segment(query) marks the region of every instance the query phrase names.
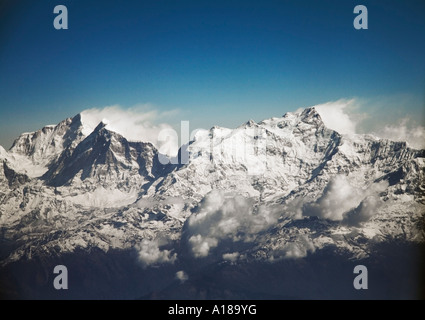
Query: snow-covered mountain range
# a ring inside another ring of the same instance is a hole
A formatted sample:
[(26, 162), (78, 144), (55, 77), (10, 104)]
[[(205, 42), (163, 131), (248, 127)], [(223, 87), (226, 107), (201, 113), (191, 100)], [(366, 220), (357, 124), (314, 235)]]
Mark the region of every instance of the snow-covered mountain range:
[(108, 128), (107, 123), (101, 122), (94, 128), (87, 126), (81, 114), (35, 132), (22, 134), (8, 151), (0, 147), (0, 265), (4, 267), (19, 261), (29, 261), (37, 257), (58, 257), (75, 252), (122, 250), (134, 250), (143, 268), (175, 263), (187, 259), (198, 261), (210, 259), (218, 263), (272, 262), (302, 258), (327, 249), (346, 255), (354, 260), (369, 257), (373, 245), (394, 241), (423, 244), (425, 237), (424, 227), (425, 189), (425, 150), (412, 149), (404, 142), (395, 142), (369, 135), (344, 135), (326, 127), (319, 113), (312, 107), (299, 112), (287, 113), (282, 117), (268, 119), (257, 123), (251, 120), (234, 129), (217, 127), (197, 132), (193, 140), (180, 151), (189, 153), (189, 162), (182, 164), (161, 164), (159, 150), (152, 143), (132, 141)]

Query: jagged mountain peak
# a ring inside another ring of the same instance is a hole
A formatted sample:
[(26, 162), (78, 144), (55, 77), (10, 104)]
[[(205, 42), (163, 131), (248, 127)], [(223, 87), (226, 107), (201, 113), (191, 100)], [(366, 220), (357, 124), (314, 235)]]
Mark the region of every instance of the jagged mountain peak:
[(64, 151), (58, 161), (51, 164), (48, 171), (44, 177), (48, 184), (55, 186), (60, 186), (70, 184), (80, 181), (90, 180), (94, 187), (100, 182), (105, 185), (111, 185), (121, 184), (123, 178), (133, 176), (139, 183), (143, 180), (152, 178), (158, 164), (157, 157), (157, 150), (151, 143), (135, 142), (131, 142), (118, 133), (107, 129), (107, 124), (101, 121), (94, 130), (82, 141), (74, 148), (69, 148)]
[(251, 127), (256, 125), (256, 122), (253, 120), (251, 119), (247, 121), (244, 125), (246, 127)]
[(323, 122), (319, 113), (314, 107), (304, 109), (301, 113), (300, 116), (301, 121), (308, 123), (323, 124)]
[[(307, 252), (304, 246), (311, 248), (322, 248), (329, 245), (358, 254), (362, 254), (365, 239), (376, 241), (377, 235), (398, 236), (411, 226), (413, 231), (404, 235), (407, 239), (420, 238), (413, 227), (420, 219), (419, 208), (423, 207), (424, 152), (410, 149), (404, 144), (362, 135), (353, 137), (343, 135), (326, 127), (315, 107), (258, 122), (249, 121), (234, 129), (215, 126), (209, 130), (200, 130), (186, 147), (190, 155), (188, 163), (166, 166), (159, 162), (157, 149), (150, 143), (128, 141), (126, 137), (112, 130), (106, 121), (95, 122), (91, 127), (81, 114), (65, 120), (59, 124), (41, 131), (30, 145), (44, 151), (42, 142), (58, 147), (48, 165), (48, 170), (42, 179), (22, 175), (13, 165), (22, 158), (13, 159), (13, 151), (5, 155), (7, 162), (0, 162), (0, 215), (0, 220), (23, 239), (26, 231), (32, 230), (36, 243), (43, 243), (43, 251), (56, 250), (56, 245), (66, 253), (80, 247), (90, 250), (94, 245), (106, 251), (110, 248), (128, 248), (145, 238), (152, 239), (165, 234), (179, 243), (187, 241), (181, 237), (182, 227), (190, 216), (195, 215), (200, 228), (196, 230), (186, 223), (190, 241), (183, 245), (201, 255), (204, 247), (213, 252), (221, 240), (228, 241), (232, 236), (226, 232), (234, 226), (240, 240), (247, 243), (244, 255), (277, 259), (288, 252)], [(69, 221), (87, 221), (83, 228), (73, 229), (53, 240), (47, 236), (39, 241), (47, 229), (54, 233), (59, 228), (66, 228)], [(24, 244), (15, 251), (24, 256), (33, 247), (32, 240), (22, 240)], [(356, 226), (355, 233), (362, 236), (345, 241), (343, 236), (351, 237), (351, 223)], [(394, 212), (405, 219), (399, 224), (393, 222)], [(14, 229), (18, 223), (27, 228)], [(209, 217), (203, 222), (203, 213)], [(191, 209), (203, 207), (199, 212)], [(258, 245), (249, 246), (255, 240)]]
[(14, 142), (9, 152), (30, 157), (34, 164), (39, 164), (46, 165), (61, 153), (65, 149), (71, 146), (74, 146), (80, 142), (84, 137), (80, 115), (77, 115), (72, 118), (68, 118), (55, 125), (48, 125), (37, 131), (28, 133), (21, 134)]
[(291, 136), (298, 133), (304, 135), (308, 135), (315, 132), (319, 130), (323, 133), (332, 134), (333, 130), (325, 126), (325, 125), (320, 115), (314, 107), (312, 107), (296, 112), (289, 112), (285, 113), (282, 117), (274, 117), (267, 119), (263, 120), (257, 124), (259, 126), (270, 131), (279, 136), (283, 137), (287, 136)]
[(135, 135), (125, 128), (125, 124), (122, 123), (122, 120), (118, 114), (114, 114), (109, 116), (103, 115), (93, 114), (89, 109), (80, 113), (81, 120), (82, 126), (82, 131), (85, 136), (89, 136), (92, 132), (100, 130), (102, 127), (110, 131), (118, 134), (124, 137), (129, 141), (133, 141), (137, 142), (145, 140), (143, 136), (137, 137)]

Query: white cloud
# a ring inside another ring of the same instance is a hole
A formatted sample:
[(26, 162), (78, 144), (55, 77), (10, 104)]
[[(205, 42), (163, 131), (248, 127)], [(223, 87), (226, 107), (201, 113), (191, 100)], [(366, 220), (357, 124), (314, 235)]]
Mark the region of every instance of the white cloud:
[(295, 211), (301, 209), (303, 216), (315, 216), (326, 219), (337, 221), (342, 221), (346, 224), (359, 226), (362, 222), (368, 221), (374, 215), (381, 204), (378, 194), (383, 191), (388, 187), (388, 181), (383, 181), (372, 184), (368, 189), (361, 189), (357, 188), (351, 184), (348, 177), (341, 175), (331, 179), (323, 191), (322, 195), (315, 201), (307, 201), (303, 202), (298, 200), (293, 204), (288, 207), (295, 207)]
[(377, 195), (372, 195), (365, 198), (359, 205), (348, 212), (344, 216), (343, 223), (349, 226), (353, 226), (358, 227), (364, 222), (368, 221), (376, 212), (378, 208), (382, 205), (382, 201)]
[(237, 261), (239, 259), (240, 255), (238, 252), (234, 252), (230, 253), (226, 253), (222, 255), (224, 256), (222, 256), (224, 260), (227, 260), (233, 262)]
[(218, 241), (216, 238), (204, 237), (199, 234), (198, 234), (189, 238), (189, 242), (192, 247), (192, 251), (195, 257), (205, 257), (209, 255), (210, 249), (215, 247), (218, 245)]
[(387, 125), (380, 129), (375, 133), (377, 136), (395, 141), (406, 141), (410, 147), (418, 149), (425, 149), (425, 126), (415, 126), (412, 124), (412, 120), (406, 117), (400, 120), (397, 124), (393, 125)]
[(183, 283), (189, 279), (189, 278), (186, 272), (182, 270), (176, 272), (176, 279), (180, 280), (181, 283)]
[(284, 258), (301, 258), (306, 257), (308, 252), (313, 252), (315, 251), (315, 247), (311, 239), (310, 239), (305, 235), (299, 235), (296, 240), (285, 245), (284, 250), (285, 253)]
[[(81, 114), (83, 126), (83, 134), (88, 135), (95, 129), (100, 122), (105, 123), (107, 129), (120, 134), (128, 140), (133, 141), (149, 142), (153, 144), (159, 149), (164, 143), (158, 140), (161, 131), (168, 130), (173, 130), (169, 124), (163, 123), (158, 123), (161, 118), (169, 117), (170, 112), (164, 113), (160, 113), (156, 110), (152, 109), (150, 105), (134, 107), (129, 109), (124, 109), (118, 105), (101, 108), (95, 108), (84, 110)], [(172, 148), (171, 153), (177, 154), (178, 138), (170, 137), (177, 141), (172, 141), (172, 145), (177, 147)], [(149, 108), (151, 110), (145, 111)]]
[[(314, 106), (320, 115), (325, 125), (329, 128), (343, 134), (370, 133), (375, 135), (380, 138), (383, 138), (395, 141), (406, 141), (411, 148), (421, 149), (425, 148), (425, 126), (416, 124), (417, 121), (413, 120), (412, 116), (406, 116), (400, 119), (394, 119), (398, 114), (394, 111), (394, 103), (382, 98), (381, 104), (377, 101), (354, 98), (352, 99), (341, 99), (336, 101), (332, 101)], [(411, 106), (409, 101), (405, 102), (399, 98), (395, 100), (400, 104), (396, 110), (403, 110), (403, 105)], [(382, 115), (387, 109), (389, 109), (394, 116)], [(390, 108), (385, 107), (389, 103), (393, 106)]]
[(315, 253), (316, 248), (313, 242), (307, 235), (303, 234), (299, 234), (291, 238), (291, 240), (287, 242), (282, 246), (280, 246), (269, 252), (269, 261), (271, 262), (278, 261), (284, 259), (296, 259), (306, 257), (308, 254), (308, 252)]
[(139, 260), (145, 268), (152, 265), (163, 263), (174, 263), (177, 258), (177, 253), (171, 254), (171, 251), (167, 250), (160, 250), (160, 246), (161, 244), (159, 240), (153, 240), (143, 239), (142, 241), (136, 248), (138, 252), (138, 256)]
[(349, 182), (347, 177), (343, 175), (333, 177), (323, 191), (323, 194), (314, 202), (304, 203), (302, 207), (303, 215), (306, 216), (317, 216), (326, 219), (340, 221), (343, 219), (343, 214), (352, 208), (357, 206), (360, 202), (362, 198), (362, 192), (352, 186)]
[(347, 99), (342, 99), (340, 100), (326, 103), (314, 106), (314, 107), (320, 115), (322, 119), (324, 124), (329, 128), (334, 130), (341, 134), (356, 134), (356, 129), (357, 121), (351, 116), (350, 111), (356, 107), (356, 99), (345, 100)]
[(257, 233), (266, 229), (273, 224), (277, 222), (279, 211), (274, 208), (259, 207), (255, 210), (253, 200), (240, 195), (228, 194), (221, 190), (213, 190), (205, 196), (199, 205), (196, 213), (192, 214), (188, 220), (189, 243), (195, 257), (205, 257), (209, 255), (211, 249), (217, 247), (222, 240), (230, 240), (234, 242), (241, 241), (247, 242), (252, 241)]

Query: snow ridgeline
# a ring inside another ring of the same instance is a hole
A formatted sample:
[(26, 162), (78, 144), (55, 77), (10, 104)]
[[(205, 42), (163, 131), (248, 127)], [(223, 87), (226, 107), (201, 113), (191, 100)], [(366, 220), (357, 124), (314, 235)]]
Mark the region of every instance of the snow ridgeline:
[(0, 150), (0, 222), (5, 239), (14, 243), (14, 248), (2, 264), (37, 255), (61, 254), (79, 249), (99, 248), (103, 250), (134, 248), (145, 266), (161, 263), (173, 263), (186, 254), (177, 251), (183, 242), (194, 259), (212, 256), (233, 263), (244, 260), (276, 260), (303, 257), (325, 247), (335, 247), (356, 257), (364, 257), (373, 244), (401, 237), (407, 241), (424, 241), (421, 230), (424, 208), (424, 150), (411, 149), (405, 143), (386, 140), (369, 135), (346, 135), (327, 128), (314, 107), (257, 123), (250, 121), (233, 130), (217, 127), (196, 133), (193, 140), (180, 151), (180, 156), (187, 150), (188, 163), (163, 163), (161, 152), (150, 142), (132, 141), (112, 130), (103, 121), (89, 128), (80, 115), (64, 120), (56, 126), (48, 126), (36, 132), (23, 134), (15, 142), (10, 151)]

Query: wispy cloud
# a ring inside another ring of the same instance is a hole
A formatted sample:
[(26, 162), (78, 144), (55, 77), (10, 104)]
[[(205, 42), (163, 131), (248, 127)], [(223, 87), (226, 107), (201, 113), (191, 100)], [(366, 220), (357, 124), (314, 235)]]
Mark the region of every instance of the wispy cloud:
[(393, 125), (387, 125), (377, 131), (378, 132), (374, 133), (380, 137), (385, 138), (396, 141), (406, 141), (410, 147), (418, 149), (425, 149), (425, 127), (418, 125), (414, 125), (412, 119), (405, 117), (407, 118), (400, 119), (398, 123)]
[(356, 133), (357, 122), (350, 114), (350, 110), (354, 109), (356, 105), (356, 99), (345, 100), (347, 99), (342, 99), (340, 100), (326, 103), (314, 106), (319, 113), (324, 123), (327, 127), (336, 131), (342, 134), (352, 134)]
[[(179, 112), (175, 110), (163, 112), (160, 112), (151, 105), (140, 105), (126, 109), (118, 105), (114, 105), (101, 108), (94, 108), (85, 110), (81, 113), (84, 130), (83, 131), (84, 135), (89, 135), (96, 127), (101, 122), (105, 123), (107, 129), (123, 135), (127, 139), (131, 141), (136, 141), (149, 142), (153, 144), (159, 149), (166, 141), (159, 141), (160, 133), (166, 130), (173, 130), (170, 124), (162, 122)], [(178, 146), (178, 141), (172, 141), (172, 145)], [(173, 153), (177, 153), (177, 150), (172, 150)], [(179, 139), (176, 136), (175, 140)]]
[(332, 178), (324, 190), (322, 195), (315, 202), (307, 202), (302, 205), (302, 211), (304, 216), (317, 216), (321, 218), (337, 221), (342, 221), (344, 213), (358, 205), (362, 199), (362, 193), (350, 184), (346, 176), (341, 175)]
[[(406, 141), (410, 147), (420, 149), (425, 148), (425, 126), (413, 119), (414, 115), (407, 114), (401, 118), (397, 118), (398, 113), (394, 112), (396, 102), (391, 102), (391, 108), (386, 107), (384, 103), (389, 103), (389, 99), (381, 98), (382, 101), (374, 100), (369, 101), (366, 99), (353, 98), (351, 99), (341, 99), (336, 101), (332, 101), (314, 106), (319, 113), (324, 123), (327, 127), (336, 131), (342, 134), (358, 134), (366, 133), (373, 134), (380, 138), (389, 139), (395, 141)], [(412, 103), (411, 99), (395, 97), (399, 104), (398, 110), (403, 110), (403, 103)]]
[(368, 196), (362, 200), (358, 206), (352, 209), (345, 214), (342, 223), (346, 225), (351, 226), (360, 227), (362, 223), (363, 223), (371, 219), (375, 213), (376, 214), (377, 210), (383, 203), (381, 199), (375, 194)]

